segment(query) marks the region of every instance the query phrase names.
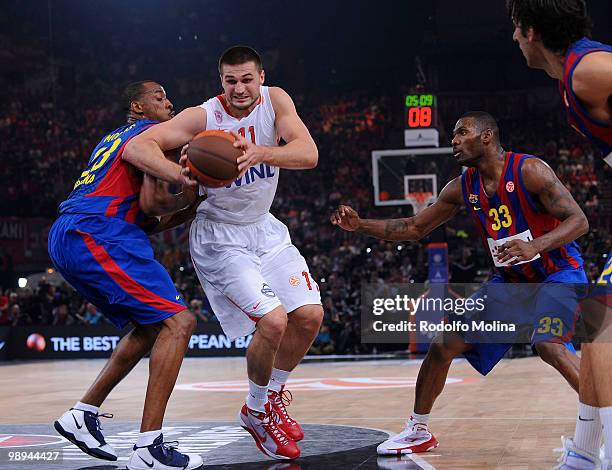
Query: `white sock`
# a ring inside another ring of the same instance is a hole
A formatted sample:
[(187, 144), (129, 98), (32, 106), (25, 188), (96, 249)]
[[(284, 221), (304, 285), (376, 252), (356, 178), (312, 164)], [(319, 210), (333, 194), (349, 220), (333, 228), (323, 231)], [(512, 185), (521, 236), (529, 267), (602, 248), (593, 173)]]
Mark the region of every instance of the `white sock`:
[(161, 429), (157, 430), (139, 433), (138, 439), (137, 440), (136, 447), (146, 447), (152, 444), (157, 437), (161, 434)]
[(269, 389), (279, 393), (284, 385), (286, 384), (289, 374), (290, 376), (290, 371), (286, 371), (279, 369), (274, 368), (273, 367), (269, 385)]
[(410, 420), (414, 423), (424, 424), (427, 425), (429, 420), (429, 414), (418, 414), (413, 411), (411, 415)]
[(599, 414), (599, 408), (584, 404), (579, 401), (578, 408), (578, 417), (576, 421), (576, 425), (574, 437), (574, 443), (578, 449), (585, 451), (595, 456), (598, 456), (602, 433), (602, 426)]
[(98, 407), (78, 401), (73, 407), (74, 409), (78, 409), (78, 410), (91, 412), (95, 414), (97, 414), (99, 410), (99, 407)]
[(603, 426), (604, 441), (605, 453), (605, 459), (609, 460), (612, 459), (612, 406), (605, 407), (599, 408), (600, 419)]
[(257, 384), (250, 380), (249, 381), (249, 392), (246, 398), (247, 407), (253, 410), (264, 412), (265, 410), (265, 405), (268, 400), (267, 393), (268, 389), (268, 385), (262, 386)]

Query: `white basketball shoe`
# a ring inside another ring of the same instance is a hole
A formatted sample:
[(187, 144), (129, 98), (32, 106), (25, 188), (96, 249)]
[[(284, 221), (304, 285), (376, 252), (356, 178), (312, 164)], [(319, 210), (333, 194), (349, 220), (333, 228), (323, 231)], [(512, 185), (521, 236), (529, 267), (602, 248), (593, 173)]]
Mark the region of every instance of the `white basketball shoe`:
[(84, 452), (94, 457), (106, 460), (113, 461), (117, 461), (117, 455), (115, 451), (111, 446), (107, 444), (101, 431), (102, 429), (99, 417), (112, 418), (113, 414), (100, 414), (71, 408), (61, 416), (58, 420), (54, 422), (54, 426), (58, 433), (77, 446)]
[(392, 437), (380, 444), (377, 448), (378, 455), (396, 455), (427, 452), (432, 450), (438, 446), (439, 442), (429, 430), (427, 425), (422, 423), (416, 423), (410, 420), (406, 424), (405, 429), (400, 433)]

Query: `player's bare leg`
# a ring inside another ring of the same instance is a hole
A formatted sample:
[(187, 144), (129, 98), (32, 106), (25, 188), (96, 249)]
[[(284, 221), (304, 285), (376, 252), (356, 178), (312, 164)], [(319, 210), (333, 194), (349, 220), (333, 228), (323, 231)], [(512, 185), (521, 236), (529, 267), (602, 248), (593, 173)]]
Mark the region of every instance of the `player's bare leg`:
[(291, 403), (292, 397), (290, 390), (285, 390), (285, 384), (291, 371), (298, 365), (311, 346), (320, 329), (323, 318), (323, 307), (319, 304), (308, 304), (300, 307), (288, 314), (288, 324), (276, 356), (269, 386), (268, 395), (270, 402), (280, 418), (279, 426), (293, 441), (300, 441), (304, 436), (303, 430), (297, 421), (290, 416), (286, 407)]
[(262, 317), (257, 324), (257, 328), (249, 345), (246, 356), (247, 362), (247, 370), (249, 379), (260, 386), (267, 386), (269, 382), (274, 362), (288, 323), (287, 315), (283, 307), (279, 306), (274, 309)]
[(201, 468), (202, 460), (200, 456), (195, 454), (185, 454), (177, 450), (175, 446), (165, 443), (161, 429), (168, 400), (173, 389), (191, 336), (196, 324), (195, 317), (186, 309), (159, 323), (160, 329), (152, 349), (149, 364), (149, 377), (139, 437), (128, 462), (127, 469), (147, 469), (159, 464), (159, 468), (168, 468), (172, 466), (193, 470)]
[(545, 341), (534, 344), (535, 348), (542, 360), (557, 370), (565, 379), (572, 388), (578, 393), (579, 389), (580, 358), (571, 352), (561, 343)]
[(268, 399), (268, 385), (272, 372), (274, 362), (288, 323), (287, 315), (283, 307), (279, 306), (263, 316), (257, 323), (257, 327), (247, 351), (247, 368), (249, 379), (249, 394), (238, 416), (238, 420), (242, 427), (251, 434), (260, 451), (269, 456), (279, 459), (294, 459), (300, 456), (300, 448), (279, 427), (277, 414)]
[[(107, 363), (81, 401), (68, 411), (53, 424), (57, 431), (88, 454), (106, 460), (117, 460), (116, 452), (106, 442), (101, 432), (99, 417), (112, 417), (112, 415), (99, 414), (98, 408), (112, 390), (129, 372), (147, 352), (152, 351), (151, 355), (149, 381), (141, 426), (141, 432), (137, 445), (143, 448), (153, 444), (156, 439), (162, 442), (161, 427), (168, 398), (172, 390), (196, 320), (185, 310), (155, 325), (137, 326), (121, 340)], [(190, 456), (192, 464), (197, 465), (199, 456)]]
[(138, 325), (120, 340), (108, 361), (86, 393), (80, 402), (100, 407), (103, 402), (114, 388), (152, 348), (154, 344), (160, 329), (160, 325)]
[(188, 310), (184, 310), (162, 321), (160, 330), (152, 349), (149, 364), (149, 377), (141, 426), (141, 433), (161, 429), (163, 418), (169, 397), (173, 389), (192, 333), (196, 324), (196, 320)]
[(434, 339), (420, 368), (418, 374), (415, 392), (415, 396), (414, 413), (421, 415), (426, 415), (430, 413), (434, 403), (443, 390), (450, 366), (454, 358), (469, 350), (471, 347), (458, 337), (448, 335), (444, 338), (440, 336)]
[(564, 451), (560, 459), (560, 463), (555, 469), (565, 470), (574, 469), (590, 469), (595, 468), (598, 456), (602, 433), (602, 429), (594, 384), (591, 363), (591, 344), (583, 342), (580, 366), (578, 415), (573, 439), (561, 437)]
[(292, 371), (301, 361), (309, 349), (317, 335), (320, 329), (323, 318), (323, 309), (321, 305), (305, 305), (296, 309), (292, 312), (288, 314), (288, 323), (274, 362), (274, 368), (286, 371)]
[(377, 448), (378, 455), (396, 455), (430, 451), (439, 445), (434, 435), (430, 432), (427, 425), (430, 412), (436, 399), (443, 390), (450, 366), (454, 358), (470, 349), (471, 345), (465, 343), (462, 339), (455, 335), (440, 335), (434, 339), (420, 368), (416, 385), (414, 410), (403, 431), (380, 444)]
[(612, 469), (612, 370), (609, 365), (612, 359), (612, 344), (611, 339), (612, 329), (608, 326), (592, 344), (588, 347), (589, 353), (588, 359), (591, 372), (594, 390), (599, 408), (600, 421), (603, 426), (604, 442), (604, 458), (602, 462), (602, 469)]
[(593, 377), (591, 361), (591, 343), (583, 343), (581, 347), (581, 366), (580, 373), (579, 396), (581, 402), (595, 407), (599, 406), (593, 380)]
[(600, 407), (612, 407), (612, 369), (610, 366), (612, 358), (612, 343), (606, 342), (596, 342), (586, 346), (589, 353), (589, 363), (595, 395), (597, 402)]
[[(612, 369), (610, 369), (610, 363), (612, 360), (612, 320), (611, 295), (608, 286), (597, 298), (587, 299), (583, 305), (583, 316), (586, 316), (598, 326), (595, 330), (595, 338), (592, 343), (586, 345), (586, 358), (591, 370), (593, 381), (593, 385), (595, 392), (595, 398), (601, 408), (612, 406)], [(583, 352), (583, 361), (585, 356)]]

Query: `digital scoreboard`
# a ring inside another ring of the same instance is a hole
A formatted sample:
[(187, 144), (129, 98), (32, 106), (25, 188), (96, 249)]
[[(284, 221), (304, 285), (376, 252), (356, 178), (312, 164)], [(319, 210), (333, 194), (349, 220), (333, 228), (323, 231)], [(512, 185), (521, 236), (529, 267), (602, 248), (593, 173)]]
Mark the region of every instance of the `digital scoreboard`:
[(405, 100), (404, 105), (405, 109), (404, 130), (404, 139), (406, 147), (439, 147), (439, 134), (437, 128), (437, 96), (431, 93), (413, 93), (405, 96)]
[(437, 97), (432, 94), (410, 94), (405, 97), (405, 123), (406, 129), (430, 128), (436, 126), (437, 120)]

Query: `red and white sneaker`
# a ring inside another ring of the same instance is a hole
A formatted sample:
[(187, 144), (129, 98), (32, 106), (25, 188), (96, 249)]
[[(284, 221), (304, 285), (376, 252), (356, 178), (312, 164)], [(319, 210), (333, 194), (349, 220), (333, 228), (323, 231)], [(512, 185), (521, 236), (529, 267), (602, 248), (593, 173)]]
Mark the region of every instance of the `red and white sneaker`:
[(299, 457), (301, 452), (296, 443), (285, 434), (279, 426), (280, 419), (278, 415), (274, 410), (269, 401), (265, 405), (265, 413), (250, 409), (244, 404), (239, 414), (238, 419), (241, 425), (254, 439), (260, 451), (267, 455), (276, 459), (295, 459)]
[(437, 447), (439, 443), (433, 434), (429, 430), (427, 424), (415, 423), (408, 421), (404, 430), (400, 433), (392, 437), (380, 444), (377, 448), (378, 455), (397, 455), (415, 453), (420, 453), (430, 451)]
[(285, 390), (283, 385), (281, 389), (280, 393), (272, 390), (267, 391), (269, 400), (280, 419), (279, 426), (285, 433), (290, 438), (296, 442), (302, 440), (304, 436), (303, 430), (297, 421), (290, 417), (286, 409), (292, 401), (292, 395), (290, 391)]

